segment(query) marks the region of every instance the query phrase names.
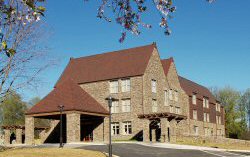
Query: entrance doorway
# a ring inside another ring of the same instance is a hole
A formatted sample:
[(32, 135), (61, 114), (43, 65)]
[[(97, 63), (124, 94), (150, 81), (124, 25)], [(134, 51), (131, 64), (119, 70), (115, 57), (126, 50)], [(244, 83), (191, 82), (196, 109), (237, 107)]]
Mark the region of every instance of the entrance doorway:
[[(154, 119), (156, 120), (152, 120), (150, 123), (150, 141), (155, 141), (160, 142), (161, 136), (161, 130), (160, 123), (160, 119)], [(153, 135), (151, 134), (155, 134), (155, 138)], [(153, 139), (154, 138), (156, 139)]]
[(94, 141), (93, 140), (93, 124), (81, 124), (81, 141), (90, 142)]

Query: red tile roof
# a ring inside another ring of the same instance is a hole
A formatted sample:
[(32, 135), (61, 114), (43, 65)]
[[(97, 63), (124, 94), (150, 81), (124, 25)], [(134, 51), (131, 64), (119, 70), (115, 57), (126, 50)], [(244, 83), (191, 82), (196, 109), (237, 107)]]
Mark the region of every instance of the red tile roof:
[(170, 68), (172, 62), (173, 63), (174, 62), (173, 57), (170, 58), (161, 60), (162, 65), (164, 70), (165, 75), (167, 76), (168, 73)]
[(78, 85), (74, 82), (71, 80), (67, 80), (54, 89), (44, 98), (37, 104), (30, 109), (26, 114), (34, 114), (45, 113), (58, 112), (59, 110), (58, 106), (60, 105), (64, 105), (64, 111), (79, 111), (92, 113), (103, 114), (108, 115), (109, 114), (107, 110), (92, 97), (86, 92)]
[(93, 82), (97, 81), (113, 79), (125, 77), (138, 76), (143, 75), (154, 48), (156, 48), (155, 44), (154, 44), (133, 48), (117, 51), (79, 58), (71, 59), (60, 78), (56, 84), (57, 87), (61, 82), (70, 78), (79, 84), (82, 83)]
[(210, 102), (215, 104), (217, 100), (216, 99), (213, 95), (209, 90), (209, 89), (192, 81), (187, 79), (180, 76), (179, 75), (179, 79), (181, 86), (183, 89), (187, 94), (187, 95), (192, 96), (195, 92), (197, 97), (197, 98), (202, 99), (204, 98), (202, 97), (206, 97), (210, 99), (209, 100)]

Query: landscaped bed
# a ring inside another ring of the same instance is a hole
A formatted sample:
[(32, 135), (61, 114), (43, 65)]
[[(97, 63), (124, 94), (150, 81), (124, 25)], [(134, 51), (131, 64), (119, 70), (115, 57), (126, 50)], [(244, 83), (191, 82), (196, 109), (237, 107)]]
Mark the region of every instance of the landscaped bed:
[(71, 149), (65, 148), (61, 149), (57, 148), (25, 148), (21, 149), (11, 149), (1, 152), (0, 153), (0, 157), (84, 157), (105, 157), (104, 153), (92, 151), (79, 149)]

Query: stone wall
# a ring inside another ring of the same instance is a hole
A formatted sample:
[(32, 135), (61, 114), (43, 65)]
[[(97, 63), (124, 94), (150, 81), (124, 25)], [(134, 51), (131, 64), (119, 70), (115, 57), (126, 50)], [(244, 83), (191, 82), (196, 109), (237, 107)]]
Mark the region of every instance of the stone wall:
[(33, 145), (34, 143), (34, 117), (26, 116), (25, 117), (25, 144)]
[[(137, 115), (142, 113), (142, 79), (141, 75), (136, 77), (131, 77), (130, 80), (131, 88), (130, 92), (121, 92), (121, 79), (118, 79), (119, 85), (118, 93), (116, 94), (111, 94), (111, 96), (119, 100), (119, 113), (113, 113), (112, 116), (112, 122), (119, 122), (120, 124), (120, 132), (122, 133), (123, 128), (122, 123), (123, 122), (127, 121), (131, 121), (132, 125), (132, 134), (130, 135), (121, 135), (123, 134), (112, 136), (113, 140), (127, 140), (132, 138), (139, 133), (142, 129), (140, 122), (140, 119), (137, 118)], [(87, 92), (101, 104), (108, 110), (108, 104), (106, 100), (105, 100), (110, 94), (109, 81), (99, 81), (101, 82), (96, 82), (92, 83), (82, 84), (81, 87)], [(123, 113), (122, 110), (122, 99), (130, 99), (131, 108), (131, 112), (127, 112)], [(105, 118), (104, 122), (104, 133), (105, 137), (104, 138), (106, 142), (108, 139), (108, 118)], [(93, 134), (94, 140), (96, 139), (100, 140), (101, 128), (97, 127), (94, 131)]]
[(211, 143), (211, 144), (213, 143), (225, 145), (229, 145), (234, 146), (234, 145), (249, 146), (250, 148), (250, 141), (244, 140), (235, 139), (220, 137), (212, 136), (214, 137), (205, 137), (197, 136), (193, 136), (189, 135), (191, 136), (177, 136), (177, 142), (194, 143), (198, 144)]
[(67, 127), (67, 143), (78, 142), (80, 142), (80, 114), (78, 113), (68, 113), (67, 115), (66, 113)]

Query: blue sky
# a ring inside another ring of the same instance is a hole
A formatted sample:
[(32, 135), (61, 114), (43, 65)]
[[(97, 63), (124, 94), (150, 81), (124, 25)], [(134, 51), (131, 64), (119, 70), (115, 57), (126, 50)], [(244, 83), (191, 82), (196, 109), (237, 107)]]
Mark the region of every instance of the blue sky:
[[(162, 58), (167, 58), (173, 56), (179, 74), (208, 87), (215, 86), (222, 87), (229, 85), (243, 92), (246, 88), (250, 88), (250, 22), (249, 18), (250, 14), (250, 0), (245, 0), (236, 1), (234, 0), (217, 0), (214, 4), (210, 4), (203, 0), (174, 0), (177, 7), (177, 11), (170, 23), (172, 34), (171, 36), (165, 36), (162, 29), (159, 28), (159, 22), (160, 18), (154, 7), (148, 8), (148, 12), (143, 18), (144, 21), (153, 25), (152, 29), (143, 29), (141, 36), (134, 36), (129, 34), (125, 42), (121, 45), (118, 41), (122, 29), (115, 22), (109, 23), (96, 18), (97, 8), (100, 1), (90, 0), (88, 3), (81, 0), (70, 0), (64, 1), (54, 0), (52, 1), (47, 1), (47, 11), (44, 19), (51, 34), (47, 42), (50, 49), (50, 53), (58, 62), (57, 66), (51, 68), (42, 74), (41, 78), (44, 82), (38, 90), (24, 90), (23, 95), (26, 100), (36, 96), (43, 97), (50, 92), (68, 62), (70, 57), (78, 57), (127, 48), (149, 44), (153, 42), (157, 43), (158, 49)], [(150, 5), (151, 1), (146, 2)]]

